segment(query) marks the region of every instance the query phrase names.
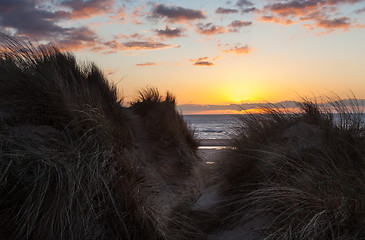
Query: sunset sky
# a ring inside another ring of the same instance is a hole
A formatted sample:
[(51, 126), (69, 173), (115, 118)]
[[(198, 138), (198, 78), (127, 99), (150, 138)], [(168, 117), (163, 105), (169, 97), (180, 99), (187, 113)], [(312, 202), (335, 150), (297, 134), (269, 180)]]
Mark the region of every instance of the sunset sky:
[(163, 93), (168, 90), (176, 96), (178, 104), (188, 108), (194, 106), (195, 112), (203, 111), (205, 105), (212, 105), (210, 109), (215, 110), (214, 106), (238, 103), (295, 100), (302, 96), (312, 96), (329, 95), (333, 92), (345, 98), (352, 92), (360, 99), (365, 99), (365, 0), (270, 0), (254, 1), (244, 0), (222, 1), (215, 0), (193, 1), (187, 0), (181, 1), (93, 0), (0, 0), (0, 31), (10, 35), (34, 39), (41, 43), (51, 43), (63, 50), (72, 51), (80, 61), (93, 61), (101, 68), (109, 79), (117, 84), (118, 88), (127, 101), (136, 97), (139, 90), (147, 86), (156, 87)]

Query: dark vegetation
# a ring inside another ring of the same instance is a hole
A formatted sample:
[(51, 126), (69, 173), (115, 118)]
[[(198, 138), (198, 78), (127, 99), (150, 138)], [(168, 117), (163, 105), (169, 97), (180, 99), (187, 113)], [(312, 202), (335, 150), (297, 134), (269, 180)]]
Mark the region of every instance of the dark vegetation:
[(298, 105), (303, 112), (295, 114), (287, 114), (280, 112), (274, 108), (265, 109), (266, 114), (249, 116), (242, 119), (242, 125), (233, 141), (237, 150), (225, 155), (229, 164), (222, 164), (218, 167), (225, 169), (223, 175), (224, 182), (220, 188), (222, 201), (207, 211), (215, 211), (221, 221), (219, 227), (213, 231), (219, 236), (230, 236), (234, 233), (246, 239), (365, 239), (365, 139), (364, 116), (359, 111), (355, 101), (353, 110), (335, 102), (330, 108), (321, 107), (313, 101), (304, 100)]
[(0, 62), (0, 239), (365, 239), (365, 131), (363, 119), (355, 102), (353, 111), (337, 102), (327, 108), (305, 99), (299, 105), (302, 112), (294, 114), (281, 113), (275, 108), (266, 108), (266, 114), (245, 116), (232, 140), (236, 149), (226, 152), (208, 177), (197, 153), (197, 142), (175, 107), (175, 98), (169, 93), (163, 98), (155, 88), (141, 91), (140, 98), (127, 106), (117, 95), (117, 89), (108, 83), (100, 70), (93, 64), (79, 65), (71, 53), (63, 53), (52, 47), (38, 47), (1, 35)]
[(110, 85), (96, 66), (92, 64), (79, 65), (72, 54), (60, 52), (52, 47), (37, 47), (1, 35), (0, 81), (0, 239), (164, 239), (166, 230), (165, 226), (172, 206), (197, 190), (198, 167), (201, 161), (196, 157), (197, 144), (180, 115), (175, 111), (175, 99), (170, 93), (163, 99), (155, 89), (144, 90), (139, 99), (129, 107), (123, 106), (115, 87)]

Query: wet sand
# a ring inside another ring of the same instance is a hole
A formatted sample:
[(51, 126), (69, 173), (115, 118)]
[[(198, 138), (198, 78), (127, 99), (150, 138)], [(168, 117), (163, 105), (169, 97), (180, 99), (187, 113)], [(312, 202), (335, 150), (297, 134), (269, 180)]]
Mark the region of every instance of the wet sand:
[(200, 146), (230, 146), (232, 145), (229, 139), (199, 139), (198, 141)]
[(208, 164), (213, 164), (219, 160), (224, 152), (232, 150), (232, 146), (231, 142), (227, 139), (200, 139), (199, 142), (198, 154), (202, 160)]

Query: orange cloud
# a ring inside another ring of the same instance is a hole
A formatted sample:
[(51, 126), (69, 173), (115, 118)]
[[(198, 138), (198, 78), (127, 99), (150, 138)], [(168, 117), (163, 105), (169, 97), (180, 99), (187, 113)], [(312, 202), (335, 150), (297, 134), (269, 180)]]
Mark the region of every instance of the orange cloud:
[(222, 52), (227, 53), (232, 53), (236, 55), (241, 55), (248, 54), (252, 51), (252, 47), (251, 49), (248, 45), (247, 45), (240, 47), (241, 46), (236, 46), (232, 48), (224, 50), (222, 50)]
[(228, 31), (227, 30), (225, 27), (213, 25), (212, 23), (204, 24), (200, 24), (202, 23), (198, 24), (197, 23), (197, 27), (196, 32), (203, 35), (209, 35), (222, 34)]
[(351, 21), (353, 20), (346, 16), (342, 17), (336, 17), (340, 14), (339, 5), (348, 4), (354, 4), (364, 1), (362, 0), (303, 0), (301, 1), (293, 0), (282, 2), (277, 2), (272, 4), (266, 5), (262, 11), (265, 15), (260, 17), (258, 21), (268, 22), (272, 22), (285, 25), (296, 23), (295, 19), (306, 23), (301, 26), (306, 27), (312, 30), (321, 29), (326, 29), (326, 34), (337, 29), (342, 29), (347, 30), (353, 28), (360, 27)]
[(213, 60), (209, 60), (209, 58), (207, 57), (201, 57), (203, 58), (191, 59), (190, 61), (195, 63), (192, 65), (197, 66), (212, 66), (215, 64), (211, 61), (214, 61), (214, 58)]
[(257, 20), (264, 22), (272, 22), (284, 25), (290, 25), (294, 23), (295, 23), (295, 22), (289, 19), (280, 18), (275, 16), (271, 16), (273, 15), (269, 16), (263, 16)]
[(150, 66), (154, 66), (157, 64), (152, 62), (146, 62), (148, 63), (143, 63), (137, 64), (135, 65), (139, 67)]
[(111, 19), (121, 22), (125, 22), (127, 15), (125, 7), (121, 7), (123, 8), (119, 8), (114, 14), (109, 17)]
[(94, 0), (82, 1), (78, 0), (74, 1), (69, 0), (67, 1), (63, 1), (60, 5), (71, 9), (71, 12), (64, 12), (65, 16), (69, 18), (74, 19), (89, 18), (97, 15), (101, 15), (111, 13), (113, 10), (114, 4), (114, 0)]
[(350, 27), (351, 23), (350, 24), (350, 19), (347, 17), (340, 17), (342, 18), (328, 19), (324, 19), (317, 21), (316, 25), (317, 27), (329, 29), (342, 28), (346, 30)]

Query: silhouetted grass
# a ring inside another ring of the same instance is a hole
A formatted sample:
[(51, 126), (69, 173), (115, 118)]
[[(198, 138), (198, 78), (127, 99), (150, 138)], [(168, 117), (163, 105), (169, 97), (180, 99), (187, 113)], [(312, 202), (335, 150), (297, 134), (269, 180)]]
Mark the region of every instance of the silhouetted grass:
[(182, 117), (175, 109), (175, 97), (168, 92), (164, 98), (154, 87), (141, 91), (139, 98), (127, 106), (117, 96), (117, 88), (109, 83), (98, 68), (92, 64), (79, 64), (71, 53), (63, 53), (50, 46), (37, 47), (1, 34), (0, 42), (0, 239), (228, 239), (349, 239), (365, 239), (365, 128), (359, 105), (353, 100), (353, 108), (347, 108), (339, 98), (329, 106), (305, 99), (300, 103), (301, 113), (286, 113), (273, 106), (265, 109), (266, 114), (245, 116), (232, 141), (237, 149), (229, 151), (209, 172), (212, 176), (201, 175), (203, 168), (197, 154), (197, 143)]
[(225, 222), (221, 225), (239, 228), (243, 225), (262, 220), (253, 230), (271, 239), (365, 239), (365, 141), (363, 116), (357, 112), (358, 108), (356, 101), (352, 109), (336, 102), (329, 108), (320, 107), (317, 103), (305, 99), (299, 105), (303, 112), (294, 114), (285, 114), (273, 108), (266, 109), (267, 114), (250, 116), (242, 119), (243, 123), (240, 132), (234, 140), (237, 150), (230, 157), (231, 162), (226, 165), (224, 195), (228, 198), (220, 205), (226, 205), (225, 211), (231, 212), (225, 215)]
[(200, 162), (196, 155), (196, 142), (179, 114), (175, 111), (175, 98), (169, 94), (163, 99), (155, 89), (146, 90), (137, 101), (129, 107), (124, 106), (117, 96), (116, 88), (107, 81), (100, 70), (93, 64), (79, 64), (71, 53), (63, 53), (52, 47), (38, 47), (1, 35), (0, 78), (0, 239), (166, 239), (166, 222), (170, 217), (170, 208), (190, 194), (198, 189), (199, 184), (192, 180), (199, 177), (198, 167)]

